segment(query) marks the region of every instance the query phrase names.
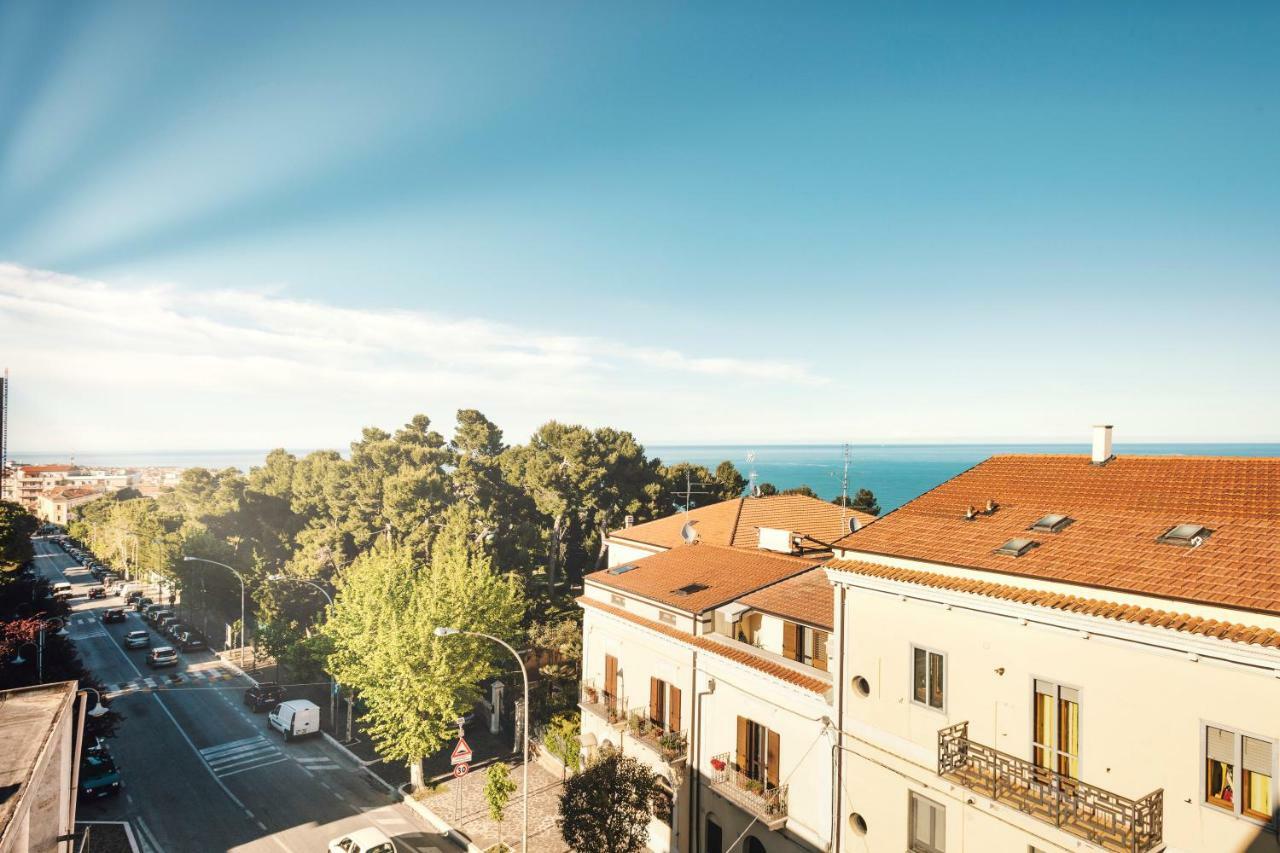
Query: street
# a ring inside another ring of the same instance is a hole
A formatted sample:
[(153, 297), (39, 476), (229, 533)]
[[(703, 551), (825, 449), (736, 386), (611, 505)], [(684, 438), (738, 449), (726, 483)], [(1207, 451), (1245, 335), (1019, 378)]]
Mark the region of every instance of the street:
[(82, 593), (97, 582), (54, 542), (36, 540), (36, 565), (44, 578), (71, 582), (77, 591), (68, 628), (86, 666), (107, 686), (108, 705), (124, 718), (109, 745), (124, 781), (120, 795), (79, 804), (78, 820), (129, 821), (144, 853), (199, 851), (323, 851), (330, 840), (363, 826), (376, 826), (395, 840), (398, 851), (447, 851), (455, 848), (322, 737), (287, 743), (266, 725), (266, 713), (254, 715), (241, 702), (248, 680), (210, 651), (182, 652), (178, 666), (149, 672), (146, 662), (147, 649), (124, 649), (123, 638), (128, 631), (148, 628), (154, 646), (169, 644), (130, 609), (125, 623), (101, 624), (101, 611), (124, 604), (115, 596), (90, 602)]

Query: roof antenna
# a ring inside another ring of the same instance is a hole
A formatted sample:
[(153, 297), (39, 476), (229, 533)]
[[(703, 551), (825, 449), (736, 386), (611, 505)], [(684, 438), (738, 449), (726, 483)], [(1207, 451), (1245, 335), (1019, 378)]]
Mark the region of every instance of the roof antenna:
[(749, 479), (748, 496), (753, 497), (759, 497), (758, 488), (758, 474), (755, 468), (756, 454), (755, 450), (749, 450), (746, 455), (746, 460), (750, 469), (748, 475)]
[(841, 531), (848, 530), (847, 521), (847, 517), (849, 501), (848, 494), (848, 482), (850, 458), (850, 445), (846, 442), (843, 446), (843, 466), (841, 496)]
[(685, 489), (674, 492), (677, 497), (683, 496), (683, 512), (687, 516), (689, 511), (693, 495), (709, 495), (713, 493), (707, 491), (695, 490), (694, 486), (704, 487), (709, 484), (700, 482), (696, 483), (692, 482), (690, 470), (686, 469), (686, 478)]

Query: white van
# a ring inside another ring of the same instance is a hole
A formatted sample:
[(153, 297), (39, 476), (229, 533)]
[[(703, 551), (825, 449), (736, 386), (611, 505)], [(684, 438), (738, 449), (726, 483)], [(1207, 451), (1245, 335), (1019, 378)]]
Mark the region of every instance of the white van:
[(286, 740), (318, 733), (320, 729), (319, 722), (320, 709), (317, 705), (307, 700), (290, 700), (277, 705), (270, 713), (268, 717), (269, 726), (281, 732)]
[(50, 587), (52, 595), (55, 599), (62, 598), (68, 598), (74, 595), (70, 582), (54, 582)]

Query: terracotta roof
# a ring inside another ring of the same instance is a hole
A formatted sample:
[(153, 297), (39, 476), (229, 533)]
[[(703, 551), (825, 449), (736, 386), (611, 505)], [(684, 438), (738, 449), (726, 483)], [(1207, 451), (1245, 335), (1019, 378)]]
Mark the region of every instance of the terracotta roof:
[(857, 561), (833, 560), (827, 567), (834, 570), (895, 581), (995, 598), (1120, 621), (1181, 631), (1236, 642), (1280, 648), (1280, 632), (1262, 627), (1211, 619), (1170, 611), (990, 582), (978, 579), (954, 577), (931, 572), (898, 568)]
[[(653, 600), (684, 612), (697, 614), (734, 600), (748, 593), (813, 568), (811, 560), (755, 549), (738, 549), (699, 542), (693, 545), (683, 545), (631, 562), (634, 569), (615, 575), (616, 568), (597, 571), (586, 576), (586, 580)], [(683, 594), (675, 592), (689, 584), (703, 587)]]
[[(992, 457), (880, 519), (839, 544), (850, 550), (1259, 611), (1280, 614), (1280, 458), (1184, 457), (1120, 457), (1100, 466), (1081, 456), (1007, 455)], [(1181, 523), (1199, 523), (1213, 532), (1196, 548), (1159, 543), (1159, 536)], [(1040, 533), (1027, 528), (1049, 513), (1062, 513), (1075, 520), (1058, 533)], [(1037, 545), (1018, 558), (993, 552), (1011, 538), (1032, 539)], [(965, 520), (967, 506), (983, 509), (989, 499), (997, 502), (997, 511)]]
[(801, 495), (774, 495), (769, 497), (739, 498), (708, 505), (611, 532), (610, 537), (666, 548), (682, 545), (681, 531), (686, 521), (693, 523), (699, 534), (699, 542), (745, 548), (756, 548), (758, 544), (758, 528), (763, 526), (788, 530), (811, 537), (828, 544), (848, 533), (847, 520), (851, 515), (865, 525), (875, 520), (873, 516), (853, 510), (844, 510), (835, 504)]
[(761, 611), (788, 619), (805, 623), (829, 631), (833, 631), (833, 589), (823, 570), (814, 569), (754, 592), (740, 599), (740, 603)]
[(667, 636), (684, 644), (719, 656), (747, 666), (791, 684), (821, 695), (825, 694), (831, 686), (828, 682), (792, 669), (777, 662), (765, 659), (745, 649), (737, 648), (727, 643), (717, 642), (701, 636), (691, 635), (665, 625), (642, 618), (619, 608), (583, 596), (576, 599), (580, 605), (601, 611)]
[(24, 475), (28, 475), (44, 473), (56, 473), (69, 472), (74, 470), (74, 466), (68, 465), (38, 465), (36, 466), (23, 466), (22, 470)]

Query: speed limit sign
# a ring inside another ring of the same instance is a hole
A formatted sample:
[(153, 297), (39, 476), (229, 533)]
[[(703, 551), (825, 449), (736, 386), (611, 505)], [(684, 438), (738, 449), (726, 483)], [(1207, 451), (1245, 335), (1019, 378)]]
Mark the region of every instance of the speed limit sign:
[(469, 765), (466, 763), (460, 763), (453, 766), (453, 776), (460, 779), (469, 773)]

